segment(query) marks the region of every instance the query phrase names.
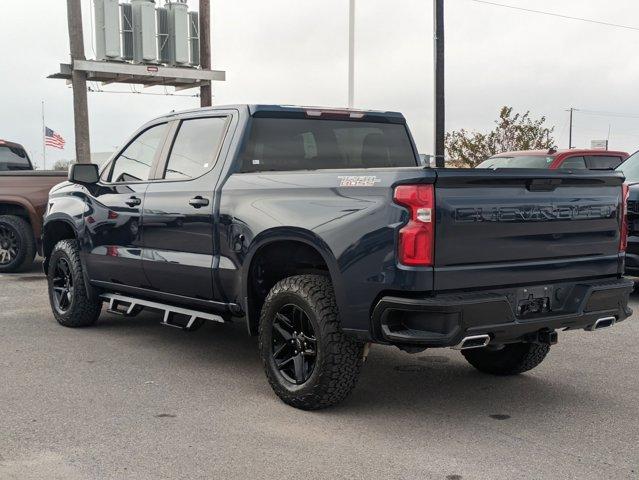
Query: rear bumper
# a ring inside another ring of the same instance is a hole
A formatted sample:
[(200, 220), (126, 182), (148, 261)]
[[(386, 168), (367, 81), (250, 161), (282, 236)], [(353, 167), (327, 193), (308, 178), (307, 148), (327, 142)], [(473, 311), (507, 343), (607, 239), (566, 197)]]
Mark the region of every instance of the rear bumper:
[[(383, 297), (374, 308), (372, 319), (373, 335), (376, 340), (386, 343), (430, 347), (448, 347), (458, 345), (464, 337), (488, 334), (492, 343), (511, 343), (521, 341), (535, 341), (541, 332), (553, 331), (557, 329), (589, 329), (601, 318), (613, 316), (618, 323), (633, 313), (628, 307), (628, 298), (633, 289), (633, 281), (624, 278), (618, 279), (541, 285), (477, 292), (466, 292), (423, 298), (406, 298), (391, 296)], [(551, 311), (533, 316), (520, 316), (516, 313), (518, 302), (523, 296), (528, 295), (548, 295)]]

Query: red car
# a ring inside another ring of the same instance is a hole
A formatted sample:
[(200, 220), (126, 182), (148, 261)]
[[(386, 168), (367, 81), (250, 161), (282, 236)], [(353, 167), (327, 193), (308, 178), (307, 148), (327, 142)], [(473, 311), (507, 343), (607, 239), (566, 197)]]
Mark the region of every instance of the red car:
[(578, 149), (562, 150), (535, 150), (506, 152), (498, 154), (480, 163), (476, 168), (532, 168), (555, 169), (571, 169), (612, 170), (619, 166), (630, 154), (619, 151)]

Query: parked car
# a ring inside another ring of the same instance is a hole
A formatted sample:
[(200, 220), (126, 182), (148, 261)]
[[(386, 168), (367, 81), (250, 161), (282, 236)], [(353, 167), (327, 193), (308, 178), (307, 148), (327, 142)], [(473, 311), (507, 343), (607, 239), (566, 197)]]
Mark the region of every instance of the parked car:
[(626, 274), (637, 277), (639, 277), (639, 151), (633, 154), (616, 169), (623, 173), (626, 179), (628, 186), (628, 199), (627, 204), (628, 226), (627, 246), (625, 267)]
[[(623, 278), (623, 177), (619, 172), (503, 170), (435, 169), (422, 166), (404, 117), (400, 113), (254, 105), (193, 110), (157, 118), (140, 129), (101, 173), (95, 165), (73, 165), (67, 183), (52, 188), (44, 225), (44, 252), (52, 313), (61, 325), (81, 328), (95, 323), (106, 300), (110, 312), (133, 316), (147, 308), (162, 311), (162, 324), (193, 330), (206, 320), (244, 323), (249, 334), (259, 336), (259, 351), (269, 384), (284, 402), (302, 409), (323, 408), (343, 400), (354, 387), (371, 343), (394, 345), (410, 353), (446, 346), (460, 349), (469, 363), (481, 371), (499, 375), (519, 374), (540, 365), (557, 339), (557, 330), (598, 330), (623, 320), (632, 313), (627, 304), (634, 283)], [(90, 218), (99, 219), (100, 230), (93, 229)]]
[(25, 149), (17, 143), (0, 140), (0, 273), (14, 272), (26, 268), (31, 264), (40, 245), (41, 226), (49, 191), (52, 186), (64, 180), (67, 172), (41, 171), (34, 171), (33, 166)]
[(628, 157), (628, 153), (619, 151), (594, 150), (579, 150), (575, 149), (565, 150), (535, 150), (508, 152), (498, 154), (480, 163), (476, 168), (532, 168), (582, 170), (613, 170), (618, 166)]

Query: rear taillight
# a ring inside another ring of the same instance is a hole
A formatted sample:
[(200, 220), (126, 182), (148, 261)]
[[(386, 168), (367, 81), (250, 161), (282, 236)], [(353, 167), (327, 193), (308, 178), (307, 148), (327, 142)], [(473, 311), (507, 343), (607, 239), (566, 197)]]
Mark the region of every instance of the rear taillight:
[(408, 208), (410, 215), (408, 223), (399, 230), (398, 259), (401, 264), (409, 266), (432, 266), (434, 257), (434, 236), (435, 212), (434, 185), (402, 185), (395, 188), (394, 195), (394, 201), (398, 204)]
[(629, 191), (628, 185), (624, 183), (622, 186), (622, 194), (620, 207), (621, 221), (620, 237), (619, 252), (625, 252), (627, 247), (629, 227), (628, 226), (628, 211), (627, 205), (628, 201)]

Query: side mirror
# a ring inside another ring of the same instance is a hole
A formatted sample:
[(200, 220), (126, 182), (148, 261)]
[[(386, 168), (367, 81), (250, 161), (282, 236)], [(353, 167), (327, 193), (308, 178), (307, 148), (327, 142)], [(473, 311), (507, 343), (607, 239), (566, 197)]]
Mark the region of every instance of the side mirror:
[(99, 180), (99, 172), (98, 165), (94, 164), (81, 164), (77, 163), (71, 165), (69, 169), (68, 176), (68, 180), (73, 183), (84, 184), (96, 184)]

